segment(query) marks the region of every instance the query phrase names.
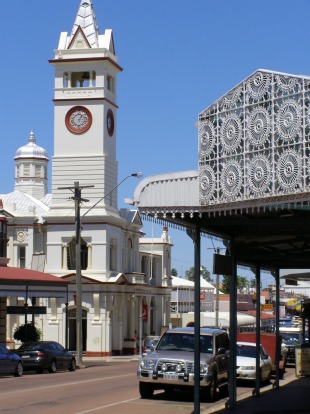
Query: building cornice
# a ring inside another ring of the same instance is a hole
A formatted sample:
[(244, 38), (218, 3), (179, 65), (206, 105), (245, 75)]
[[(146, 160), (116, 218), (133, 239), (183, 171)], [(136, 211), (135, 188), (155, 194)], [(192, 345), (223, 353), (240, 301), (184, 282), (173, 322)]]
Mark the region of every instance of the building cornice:
[(111, 59), (112, 58), (106, 57), (90, 57), (88, 58), (84, 58), (56, 59), (52, 59), (48, 60), (49, 63), (53, 65), (64, 64), (69, 63), (94, 62), (100, 62), (107, 61), (117, 68), (119, 71), (123, 71), (123, 68)]

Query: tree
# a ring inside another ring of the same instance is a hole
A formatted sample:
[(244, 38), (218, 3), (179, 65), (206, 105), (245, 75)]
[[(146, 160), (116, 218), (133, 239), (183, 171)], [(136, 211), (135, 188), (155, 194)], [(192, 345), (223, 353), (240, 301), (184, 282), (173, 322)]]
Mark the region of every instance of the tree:
[[(221, 285), (221, 291), (226, 294), (229, 294), (230, 292), (231, 276), (224, 275), (223, 278)], [(248, 286), (249, 286), (249, 282), (247, 278), (242, 276), (237, 276), (237, 290), (238, 288), (241, 293), (242, 291), (242, 290)]]
[(230, 292), (230, 276), (224, 275), (221, 283), (220, 290), (225, 294), (229, 294)]
[(252, 288), (256, 288), (256, 280), (257, 279), (253, 278), (249, 281), (249, 287)]
[(249, 286), (249, 282), (247, 278), (243, 276), (237, 276), (237, 287), (239, 290), (241, 294), (243, 290), (243, 289), (247, 288)]
[[(204, 279), (209, 282), (212, 282), (212, 280), (210, 276), (210, 272), (203, 266), (201, 266), (200, 270), (200, 274), (203, 278)], [(196, 268), (192, 267), (190, 269), (185, 272), (185, 275), (188, 280), (194, 281), (195, 275), (195, 269)]]
[(14, 332), (13, 337), (15, 340), (20, 341), (23, 343), (29, 341), (37, 341), (41, 339), (42, 334), (41, 330), (31, 323), (26, 324), (18, 326)]
[(174, 268), (172, 268), (171, 271), (171, 275), (173, 276), (177, 276), (178, 274), (177, 270)]

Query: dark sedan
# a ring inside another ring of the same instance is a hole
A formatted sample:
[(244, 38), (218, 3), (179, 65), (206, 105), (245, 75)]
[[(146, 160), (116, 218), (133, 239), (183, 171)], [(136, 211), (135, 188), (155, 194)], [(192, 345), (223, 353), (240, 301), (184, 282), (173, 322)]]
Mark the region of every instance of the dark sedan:
[(62, 370), (67, 369), (70, 371), (75, 371), (76, 367), (76, 361), (74, 355), (57, 342), (51, 341), (38, 341), (36, 342), (28, 342), (23, 344), (15, 351), (21, 358), (23, 362), (24, 370), (34, 370), (41, 374), (44, 370), (48, 370), (51, 373), (55, 373), (57, 369)]
[(0, 373), (1, 375), (6, 374), (13, 374), (18, 377), (22, 376), (23, 374), (23, 366), (21, 358), (19, 356), (12, 352), (4, 346), (0, 344)]

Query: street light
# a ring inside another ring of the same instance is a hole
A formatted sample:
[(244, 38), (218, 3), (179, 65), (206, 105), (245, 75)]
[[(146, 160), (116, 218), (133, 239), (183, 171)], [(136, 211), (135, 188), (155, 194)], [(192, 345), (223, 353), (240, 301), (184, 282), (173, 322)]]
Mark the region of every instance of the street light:
[(118, 187), (126, 180), (131, 177), (141, 178), (143, 175), (143, 173), (139, 172), (135, 173), (133, 173), (127, 176), (121, 181), (116, 185), (106, 194), (100, 199), (90, 208), (83, 214), (82, 219), (83, 219), (86, 214), (90, 211), (104, 199), (109, 195)]
[(3, 258), (7, 258), (7, 245), (8, 241), (7, 234), (7, 219), (4, 213), (4, 211), (2, 199), (0, 199), (0, 257)]
[[(81, 228), (80, 205), (82, 201), (90, 201), (81, 198), (81, 190), (85, 188), (95, 187), (93, 186), (88, 186), (80, 187), (79, 182), (75, 182), (73, 187), (64, 187), (59, 189), (69, 189), (74, 192), (75, 196), (71, 198), (75, 201), (75, 212), (76, 234), (76, 364), (78, 368), (84, 368), (82, 358), (83, 341), (82, 326), (82, 294), (81, 271)], [(139, 178), (143, 176), (143, 174), (139, 172), (137, 173), (133, 173), (127, 176), (102, 197), (90, 208), (83, 214), (82, 218), (97, 205), (104, 199), (108, 196), (118, 187), (126, 180), (131, 177), (135, 177)]]

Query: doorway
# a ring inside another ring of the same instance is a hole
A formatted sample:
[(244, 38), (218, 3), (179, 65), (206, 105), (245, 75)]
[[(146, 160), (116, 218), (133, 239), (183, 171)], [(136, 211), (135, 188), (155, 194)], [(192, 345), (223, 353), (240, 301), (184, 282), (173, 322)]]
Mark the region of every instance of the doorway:
[[(76, 351), (76, 337), (77, 339), (76, 332), (76, 308), (68, 310), (68, 346), (70, 351)], [(83, 308), (82, 313), (82, 339), (83, 337), (82, 344), (82, 351), (86, 353), (87, 335), (87, 313)]]

